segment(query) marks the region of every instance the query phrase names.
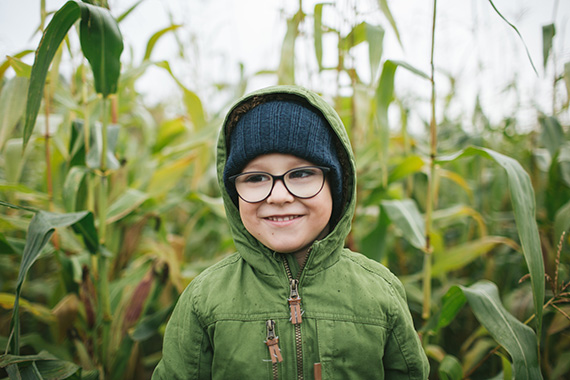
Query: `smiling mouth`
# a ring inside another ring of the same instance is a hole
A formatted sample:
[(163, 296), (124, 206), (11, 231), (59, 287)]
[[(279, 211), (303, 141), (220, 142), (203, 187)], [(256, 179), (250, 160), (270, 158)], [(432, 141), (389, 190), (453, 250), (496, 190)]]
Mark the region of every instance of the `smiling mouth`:
[(271, 216), (264, 219), (266, 219), (270, 221), (279, 222), (283, 222), (292, 220), (300, 217), (300, 215), (290, 215), (286, 216)]

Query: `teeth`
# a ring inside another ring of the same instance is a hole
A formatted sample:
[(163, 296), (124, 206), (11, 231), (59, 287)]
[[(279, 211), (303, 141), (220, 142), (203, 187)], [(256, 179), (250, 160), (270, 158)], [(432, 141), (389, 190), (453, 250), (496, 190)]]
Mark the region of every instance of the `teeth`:
[(275, 221), (280, 222), (292, 220), (298, 217), (296, 216), (282, 216), (277, 217), (268, 217), (267, 219), (271, 221)]

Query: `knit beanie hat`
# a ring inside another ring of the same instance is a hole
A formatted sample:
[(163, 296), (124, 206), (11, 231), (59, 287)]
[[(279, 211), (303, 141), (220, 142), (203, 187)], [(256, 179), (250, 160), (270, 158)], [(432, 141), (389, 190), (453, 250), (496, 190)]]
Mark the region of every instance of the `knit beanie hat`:
[(229, 151), (223, 175), (225, 186), (234, 204), (238, 206), (238, 196), (234, 186), (229, 180), (232, 175), (239, 174), (250, 161), (261, 155), (275, 153), (290, 154), (306, 160), (316, 165), (331, 168), (328, 176), (333, 202), (333, 210), (331, 220), (336, 223), (342, 210), (342, 170), (335, 146), (336, 137), (329, 124), (319, 112), (309, 106), (293, 100), (271, 100), (256, 106), (243, 114), (231, 131), (228, 139)]

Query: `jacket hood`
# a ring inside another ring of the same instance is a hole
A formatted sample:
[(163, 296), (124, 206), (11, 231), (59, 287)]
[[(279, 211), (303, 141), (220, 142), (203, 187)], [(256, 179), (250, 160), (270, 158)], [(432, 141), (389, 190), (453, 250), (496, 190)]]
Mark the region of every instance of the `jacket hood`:
[(318, 271), (332, 265), (337, 261), (351, 227), (351, 222), (354, 212), (356, 197), (356, 169), (354, 157), (349, 139), (345, 128), (335, 109), (316, 93), (298, 86), (275, 86), (262, 89), (248, 94), (236, 102), (227, 113), (218, 137), (217, 152), (217, 175), (227, 217), (237, 250), (248, 263), (264, 274), (274, 274), (276, 265), (281, 265), (274, 252), (267, 248), (247, 231), (241, 220), (239, 211), (228, 193), (224, 184), (223, 174), (228, 152), (228, 129), (235, 117), (234, 110), (243, 104), (259, 97), (278, 97), (293, 98), (305, 102), (319, 110), (327, 121), (338, 140), (337, 148), (343, 172), (343, 191), (345, 196), (339, 218), (331, 231), (324, 239), (313, 244), (304, 272)]

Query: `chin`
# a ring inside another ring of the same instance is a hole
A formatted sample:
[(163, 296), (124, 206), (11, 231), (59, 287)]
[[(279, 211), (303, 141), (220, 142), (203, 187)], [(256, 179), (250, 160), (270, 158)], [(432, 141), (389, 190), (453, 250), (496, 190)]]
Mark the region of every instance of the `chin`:
[(289, 247), (271, 246), (269, 246), (270, 249), (276, 252), (286, 254), (291, 254), (296, 252), (301, 249), (300, 248), (294, 247), (295, 248)]
[(304, 247), (300, 246), (292, 246), (288, 244), (265, 244), (267, 247), (276, 252), (286, 254), (291, 254), (296, 252), (302, 249)]

